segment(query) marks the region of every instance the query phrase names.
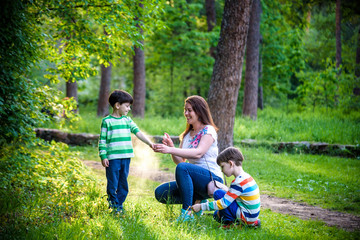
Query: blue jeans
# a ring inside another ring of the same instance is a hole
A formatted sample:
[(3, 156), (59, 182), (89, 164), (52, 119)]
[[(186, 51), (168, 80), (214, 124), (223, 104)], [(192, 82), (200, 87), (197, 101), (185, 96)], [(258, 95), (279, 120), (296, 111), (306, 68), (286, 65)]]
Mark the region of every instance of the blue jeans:
[[(225, 224), (229, 224), (235, 221), (236, 221), (237, 217), (236, 214), (237, 210), (239, 207), (236, 201), (234, 201), (225, 209), (221, 210), (217, 210), (215, 211), (213, 216), (215, 220), (221, 223)], [(218, 200), (222, 198), (223, 198), (226, 193), (227, 192), (221, 189), (219, 189), (214, 192), (214, 200)], [(218, 215), (219, 212), (220, 218)]]
[(123, 209), (123, 204), (129, 192), (127, 178), (129, 173), (130, 157), (125, 159), (119, 159), (109, 160), (109, 167), (106, 168), (107, 185), (107, 189), (108, 199), (110, 206), (110, 208), (117, 209)]
[[(176, 181), (166, 183), (162, 184), (155, 189), (155, 197), (158, 201), (162, 203), (177, 204), (182, 204), (183, 209), (187, 210), (189, 206), (192, 206), (196, 200), (204, 200), (210, 198), (207, 193), (207, 184), (212, 180), (210, 175), (210, 171), (206, 169), (193, 164), (184, 162), (177, 165), (175, 173), (175, 177)], [(223, 182), (222, 178), (219, 177), (212, 173), (211, 174), (214, 180), (221, 182)]]

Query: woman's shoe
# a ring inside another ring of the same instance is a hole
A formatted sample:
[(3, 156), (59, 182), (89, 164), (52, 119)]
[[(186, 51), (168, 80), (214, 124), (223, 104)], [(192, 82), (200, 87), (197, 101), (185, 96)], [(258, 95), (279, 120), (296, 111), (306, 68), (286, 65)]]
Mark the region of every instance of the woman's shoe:
[(191, 209), (190, 211), (183, 209), (181, 209), (181, 215), (177, 218), (176, 222), (184, 222), (193, 221), (194, 219), (194, 215), (193, 217)]

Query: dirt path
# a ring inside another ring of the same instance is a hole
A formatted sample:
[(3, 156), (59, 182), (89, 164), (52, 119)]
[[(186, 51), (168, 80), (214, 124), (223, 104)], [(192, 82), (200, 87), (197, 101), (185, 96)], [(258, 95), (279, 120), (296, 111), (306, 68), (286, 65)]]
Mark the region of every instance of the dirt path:
[[(278, 198), (273, 196), (262, 194), (261, 197), (261, 203), (263, 208), (268, 208), (275, 212), (292, 215), (304, 220), (312, 219), (324, 221), (327, 225), (332, 226), (336, 226), (344, 229), (349, 231), (360, 230), (360, 218), (346, 213), (337, 212), (308, 205), (294, 202), (287, 199)], [(135, 167), (130, 167), (130, 175), (137, 176), (142, 178), (146, 178), (155, 181), (161, 182), (174, 181), (174, 174), (169, 172), (156, 170), (145, 170)], [(101, 163), (97, 161), (84, 161), (85, 164), (91, 168), (103, 170)]]

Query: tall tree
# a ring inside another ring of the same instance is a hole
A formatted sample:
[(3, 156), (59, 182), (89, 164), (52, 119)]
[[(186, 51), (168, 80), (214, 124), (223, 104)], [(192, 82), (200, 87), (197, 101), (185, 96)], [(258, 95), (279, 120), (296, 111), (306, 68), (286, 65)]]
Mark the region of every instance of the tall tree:
[[(207, 21), (207, 26), (208, 32), (211, 32), (215, 26), (216, 24), (216, 15), (215, 0), (205, 0), (205, 5)], [(211, 46), (210, 49), (210, 55), (213, 57), (215, 57), (215, 47)]]
[(101, 66), (101, 76), (99, 94), (98, 105), (97, 112), (97, 116), (101, 117), (105, 116), (109, 114), (109, 104), (108, 100), (110, 92), (111, 81), (112, 67), (112, 63), (110, 62), (106, 67), (103, 63)]
[(253, 0), (252, 8), (250, 16), (249, 30), (248, 32), (246, 50), (246, 60), (245, 83), (244, 93), (243, 110), (243, 115), (248, 116), (255, 120), (257, 117), (258, 97), (259, 70), (259, 57), (260, 35), (260, 25), (261, 5), (260, 0)]
[[(134, 49), (133, 64), (134, 80), (133, 78), (134, 87), (133, 92), (134, 100), (132, 112), (134, 116), (144, 118), (145, 108), (146, 89), (145, 70), (145, 55), (143, 49), (139, 46), (134, 45)], [(143, 35), (143, 31), (141, 26), (140, 17), (137, 18), (138, 22), (136, 26), (137, 26), (140, 35)], [(143, 47), (144, 41), (141, 39), (140, 43)], [(143, 6), (140, 2), (139, 8), (143, 8)], [(138, 11), (138, 12), (140, 16), (140, 11)]]
[(213, 116), (215, 124), (219, 127), (219, 149), (222, 150), (227, 147), (233, 145), (233, 132), (235, 113), (238, 96), (241, 80), (241, 74), (249, 24), (250, 15), (252, 0), (236, 1), (230, 0), (226, 0), (225, 3), (219, 42), (217, 48), (216, 55), (209, 92), (208, 100), (209, 106)]
[[(101, 64), (101, 75), (99, 93), (98, 103), (97, 114), (98, 117), (102, 117), (108, 115), (109, 113), (109, 104), (108, 99), (110, 92), (111, 84), (112, 64), (111, 62), (107, 62), (109, 63), (105, 63)], [(103, 31), (105, 36), (106, 36), (110, 35), (106, 32), (106, 28), (104, 26)], [(105, 47), (108, 48), (108, 46)]]
[(336, 66), (339, 70), (342, 61), (341, 58), (341, 0), (336, 0)]
[[(75, 99), (76, 102), (78, 102), (78, 92), (77, 81), (75, 80), (67, 80), (66, 83), (66, 96), (67, 98), (71, 98)], [(78, 112), (78, 106), (75, 110), (75, 112)]]

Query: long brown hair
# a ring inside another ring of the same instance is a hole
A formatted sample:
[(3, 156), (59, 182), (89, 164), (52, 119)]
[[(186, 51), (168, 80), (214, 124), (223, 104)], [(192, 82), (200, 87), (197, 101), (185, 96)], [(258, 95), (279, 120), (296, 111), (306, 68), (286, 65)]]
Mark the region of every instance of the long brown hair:
[[(200, 118), (198, 119), (202, 124), (207, 125), (211, 125), (215, 128), (216, 132), (218, 129), (216, 125), (214, 124), (210, 110), (208, 105), (205, 99), (200, 96), (194, 95), (195, 96), (191, 96), (186, 99), (185, 98), (184, 105), (188, 102), (191, 106), (193, 110), (197, 115)], [(180, 135), (180, 141), (182, 141), (183, 137), (193, 129), (192, 125), (187, 123), (185, 131)]]

